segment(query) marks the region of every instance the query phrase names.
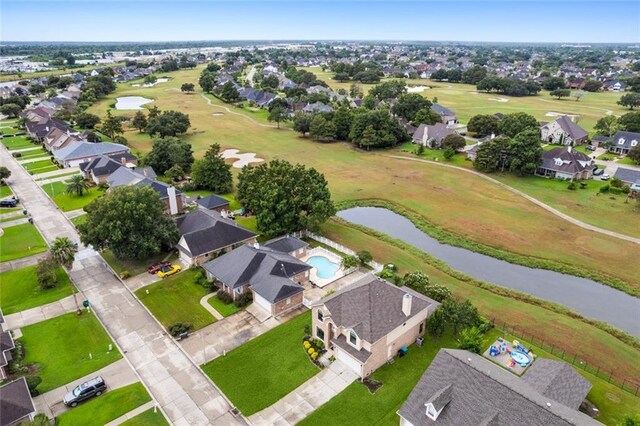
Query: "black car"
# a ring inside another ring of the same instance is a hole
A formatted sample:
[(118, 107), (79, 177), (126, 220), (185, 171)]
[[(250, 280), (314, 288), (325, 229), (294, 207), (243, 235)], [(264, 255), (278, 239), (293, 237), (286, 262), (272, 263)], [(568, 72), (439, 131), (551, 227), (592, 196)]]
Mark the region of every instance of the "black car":
[(4, 200), (0, 200), (0, 207), (10, 207), (12, 208), (17, 206), (18, 202), (18, 200), (14, 199), (6, 199)]
[(593, 171), (593, 175), (595, 176), (599, 176), (603, 174), (604, 173), (604, 169), (596, 169)]
[(81, 384), (65, 395), (63, 400), (64, 404), (71, 407), (76, 407), (78, 403), (95, 396), (99, 396), (106, 391), (106, 385), (102, 377), (99, 376)]

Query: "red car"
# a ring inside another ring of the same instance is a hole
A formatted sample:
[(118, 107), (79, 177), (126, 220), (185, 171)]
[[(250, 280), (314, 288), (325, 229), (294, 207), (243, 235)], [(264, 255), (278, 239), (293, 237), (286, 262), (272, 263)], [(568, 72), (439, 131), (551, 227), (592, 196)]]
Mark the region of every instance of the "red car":
[(163, 268), (168, 266), (172, 266), (170, 262), (161, 262), (152, 265), (148, 267), (148, 273), (151, 274), (155, 274)]

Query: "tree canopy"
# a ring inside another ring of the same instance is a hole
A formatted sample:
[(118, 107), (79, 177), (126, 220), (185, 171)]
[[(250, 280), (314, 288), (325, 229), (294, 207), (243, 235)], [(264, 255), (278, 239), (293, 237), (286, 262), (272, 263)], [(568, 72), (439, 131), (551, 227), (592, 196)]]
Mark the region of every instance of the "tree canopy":
[(181, 112), (169, 110), (163, 112), (157, 116), (149, 119), (146, 127), (146, 131), (149, 135), (153, 136), (157, 134), (161, 137), (171, 136), (175, 136), (186, 132), (190, 126), (189, 116)]
[(474, 164), (474, 168), (480, 171), (487, 173), (495, 172), (499, 170), (509, 169), (509, 149), (510, 138), (499, 137), (483, 143), (478, 147)]
[(623, 95), (617, 103), (622, 106), (627, 107), (632, 110), (636, 107), (640, 107), (640, 93), (628, 93)]
[(477, 137), (482, 137), (493, 134), (497, 134), (500, 126), (500, 122), (498, 118), (494, 115), (476, 115), (470, 118), (468, 123), (467, 128), (469, 132), (473, 132)]
[(640, 111), (635, 112), (630, 112), (621, 116), (618, 120), (619, 129), (631, 132), (635, 132), (640, 133)]
[(520, 175), (533, 174), (542, 161), (543, 149), (541, 145), (540, 133), (538, 129), (527, 129), (517, 134), (511, 141), (509, 145), (510, 163), (510, 170)]
[(203, 158), (195, 161), (193, 165), (191, 175), (193, 183), (199, 188), (213, 191), (219, 193), (228, 193), (232, 191), (233, 180), (231, 172), (231, 166), (225, 162), (220, 153), (220, 146), (217, 144), (212, 144), (208, 149)]
[(191, 169), (191, 165), (194, 160), (193, 153), (191, 145), (175, 137), (168, 137), (155, 140), (151, 151), (144, 157), (143, 162), (146, 166), (151, 166), (158, 174), (163, 174), (173, 166), (177, 164), (184, 170), (187, 171)]
[(397, 121), (385, 111), (381, 110), (374, 110), (354, 115), (353, 123), (349, 135), (351, 142), (361, 148), (369, 149), (374, 148), (392, 147), (409, 139), (407, 132)]
[(401, 80), (390, 80), (377, 85), (370, 89), (369, 94), (370, 95), (380, 100), (390, 99), (399, 97), (407, 92), (407, 90), (405, 82)]
[(501, 133), (511, 138), (515, 137), (519, 133), (528, 129), (538, 129), (538, 123), (535, 117), (523, 112), (517, 112), (519, 113), (506, 114), (500, 122), (500, 133)]
[(399, 97), (397, 102), (392, 106), (391, 112), (411, 122), (415, 121), (416, 114), (421, 110), (430, 108), (432, 104), (430, 101), (420, 94), (415, 93), (411, 94), (404, 94)]

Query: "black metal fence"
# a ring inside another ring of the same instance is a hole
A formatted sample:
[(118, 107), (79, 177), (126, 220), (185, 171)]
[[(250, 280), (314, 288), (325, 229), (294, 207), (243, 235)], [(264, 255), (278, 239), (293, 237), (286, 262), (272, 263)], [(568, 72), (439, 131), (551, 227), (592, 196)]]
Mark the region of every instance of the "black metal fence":
[(612, 366), (601, 366), (589, 364), (577, 354), (573, 354), (557, 347), (532, 333), (513, 325), (500, 320), (489, 318), (496, 328), (508, 334), (515, 336), (527, 346), (526, 343), (544, 350), (568, 363), (610, 383), (636, 396), (640, 395), (640, 378), (620, 377), (620, 373), (615, 371)]

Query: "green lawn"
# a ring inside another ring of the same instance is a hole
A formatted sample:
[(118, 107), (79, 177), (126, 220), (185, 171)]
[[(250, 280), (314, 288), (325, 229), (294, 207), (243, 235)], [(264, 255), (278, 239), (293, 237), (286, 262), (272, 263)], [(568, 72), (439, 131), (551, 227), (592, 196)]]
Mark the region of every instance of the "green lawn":
[(419, 158), (427, 160), (435, 161), (467, 168), (471, 168), (473, 164), (467, 157), (466, 153), (456, 153), (452, 159), (448, 160), (444, 159), (444, 150), (433, 149), (425, 148), (424, 152), (420, 155), (416, 154), (418, 147), (418, 145), (411, 143), (405, 143), (399, 147), (399, 151), (414, 154), (415, 158)]
[(240, 209), (241, 207), (240, 203), (238, 202), (233, 194), (218, 194), (212, 191), (206, 190), (197, 190), (191, 191), (186, 192), (186, 195), (191, 196), (200, 196), (203, 198), (210, 195), (217, 195), (229, 201), (229, 209), (233, 211)]
[(28, 171), (34, 171), (52, 166), (53, 165), (50, 159), (47, 158), (47, 159), (36, 161), (31, 162), (22, 164), (23, 167)]
[(97, 187), (90, 187), (82, 196), (78, 196), (75, 194), (66, 194), (66, 185), (61, 182), (54, 182), (54, 190), (48, 189), (51, 185), (47, 184), (42, 187), (47, 193), (51, 192), (58, 195), (51, 196), (53, 200), (60, 209), (65, 212), (83, 208), (95, 199), (105, 194), (104, 192)]
[(240, 311), (245, 308), (240, 308), (236, 307), (233, 303), (226, 304), (221, 301), (214, 295), (207, 300), (210, 305), (223, 316), (226, 317), (231, 315)]
[(82, 214), (82, 215), (70, 219), (71, 221), (76, 227), (81, 224), (85, 223), (87, 219), (87, 215), (86, 214)]
[(21, 152), (21, 157), (18, 159), (19, 161), (24, 160), (31, 159), (39, 157), (44, 157), (41, 159), (50, 159), (50, 154), (45, 150), (41, 148), (37, 148), (39, 149), (35, 149)]
[[(22, 215), (19, 215), (15, 216), (15, 215), (11, 217), (6, 217), (0, 216), (0, 223), (4, 223), (13, 221), (17, 220), (22, 219), (26, 216)], [(3, 226), (5, 226), (4, 224)]]
[(169, 424), (163, 415), (159, 410), (154, 413), (154, 409), (153, 408), (143, 412), (132, 418), (122, 423), (121, 425), (126, 426), (160, 426)]
[(259, 233), (257, 227), (257, 221), (256, 216), (242, 217), (244, 216), (236, 216), (235, 218), (235, 222), (239, 224), (241, 226), (255, 233)]
[(320, 371), (310, 360), (303, 348), (304, 326), (311, 323), (311, 312), (306, 312), (229, 352), (223, 357), (219, 357), (201, 367), (204, 371), (239, 409), (247, 417), (273, 404), (309, 379)]
[(21, 258), (46, 251), (48, 248), (44, 240), (34, 225), (27, 223), (9, 227), (3, 229), (4, 233), (0, 237), (0, 262), (3, 262)]
[(5, 315), (50, 303), (63, 298), (71, 294), (71, 290), (69, 284), (69, 279), (65, 271), (61, 268), (56, 269), (56, 274), (58, 281), (56, 287), (42, 290), (37, 280), (36, 269), (36, 265), (23, 268), (0, 273), (0, 307)]
[[(35, 181), (39, 181), (43, 180), (52, 179), (53, 177), (57, 178), (62, 177), (69, 177), (81, 174), (77, 171), (72, 171), (74, 172), (70, 172), (57, 174), (55, 176), (45, 177), (38, 177), (34, 178)], [(64, 189), (65, 188), (61, 189), (64, 190)]]
[(43, 167), (32, 170), (30, 172), (31, 175), (36, 175), (50, 172), (60, 170), (57, 166), (53, 165)]
[(21, 328), (23, 335), (19, 340), (24, 344), (25, 352), (24, 364), (38, 364), (40, 368), (37, 374), (44, 380), (37, 389), (42, 393), (56, 388), (91, 373), (108, 365), (121, 358), (119, 351), (114, 347), (112, 351), (108, 351), (109, 344), (113, 343), (93, 313), (84, 312), (81, 317), (76, 317), (75, 313), (70, 313)]
[(17, 207), (13, 208), (4, 208), (0, 209), (0, 217), (8, 213), (11, 213), (16, 211), (23, 210), (23, 208), (21, 207)]
[[(37, 146), (28, 140), (26, 136), (14, 136), (10, 137), (4, 137), (1, 142), (10, 150), (14, 150), (33, 147)], [(5, 132), (7, 130), (2, 130)]]
[(166, 327), (176, 322), (187, 322), (192, 324), (194, 331), (215, 322), (215, 318), (200, 304), (200, 299), (210, 292), (206, 289), (194, 282), (196, 270), (190, 269), (140, 289), (136, 291), (136, 295), (162, 324)]
[(8, 185), (4, 185), (0, 186), (0, 198), (3, 198), (11, 196), (13, 193), (11, 189)]
[[(148, 259), (117, 259), (110, 250), (106, 250), (101, 253), (103, 257), (115, 272), (116, 271), (119, 275), (126, 271), (132, 276), (138, 275), (142, 273), (146, 273), (149, 266), (164, 260), (172, 261), (177, 258), (175, 250), (170, 251), (157, 254)], [(83, 215), (71, 220), (75, 224), (81, 223), (86, 221), (86, 215)]]
[(151, 398), (142, 384), (139, 382), (113, 390), (109, 390), (101, 396), (93, 398), (81, 404), (77, 407), (69, 410), (57, 417), (60, 425), (103, 425), (119, 417), (151, 400)]
[(622, 165), (636, 165), (634, 166), (640, 165), (626, 155), (624, 158), (618, 160), (616, 163)]

